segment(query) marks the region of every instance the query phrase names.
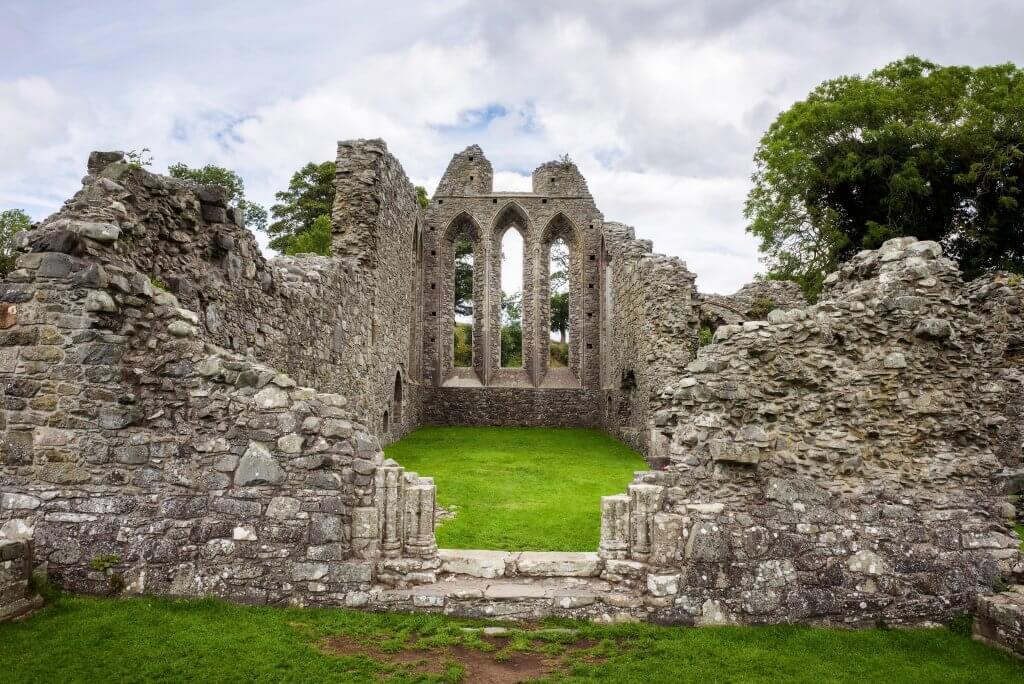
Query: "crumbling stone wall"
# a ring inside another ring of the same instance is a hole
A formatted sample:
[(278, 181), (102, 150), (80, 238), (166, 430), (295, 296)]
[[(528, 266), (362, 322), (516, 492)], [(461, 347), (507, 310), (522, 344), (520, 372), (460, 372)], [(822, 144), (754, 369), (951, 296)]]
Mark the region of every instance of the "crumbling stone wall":
[(625, 583), (646, 583), (649, 604), (659, 606), (667, 619), (703, 623), (800, 621), (853, 624), (934, 622), (972, 609), (975, 595), (1024, 568), (998, 482), (1006, 469), (1017, 465), (999, 451), (1000, 428), (1007, 421), (1003, 408), (1006, 355), (1024, 340), (1020, 316), (1022, 287), (999, 275), (966, 285), (937, 244), (900, 237), (874, 252), (861, 253), (828, 278), (822, 300), (813, 307), (772, 311), (766, 320), (719, 327), (713, 342), (663, 389), (650, 444), (670, 463), (665, 470), (642, 473), (626, 494), (603, 500), (602, 550), (608, 578)]
[[(265, 262), (217, 188), (193, 187), (125, 164), (119, 155), (95, 154), (81, 192), (60, 212), (23, 237), (21, 254), (0, 295), (0, 372), (5, 404), (0, 445), (0, 523), (33, 538), (53, 577), (73, 589), (95, 592), (121, 590), (190, 595), (215, 594), (246, 602), (359, 603), (370, 584), (429, 581), (437, 562), (433, 539), (433, 483), (384, 460), (372, 420), (375, 395), (368, 382), (352, 386), (345, 378), (373, 366), (363, 356), (378, 354), (373, 363), (402, 367), (409, 349), (397, 350), (399, 332), (357, 338), (372, 328), (370, 302), (376, 301), (380, 263), (367, 265), (356, 250), (338, 258), (301, 257)], [(369, 168), (362, 178), (390, 192), (402, 184)], [(301, 385), (296, 378), (321, 380), (342, 392), (321, 392)], [(371, 159), (387, 158), (382, 146), (353, 144)], [(252, 357), (252, 351), (266, 352), (269, 364)], [(418, 409), (412, 409), (406, 427), (418, 421)], [(389, 228), (399, 221), (384, 217), (379, 224)]]
[(668, 381), (693, 358), (697, 336), (694, 276), (680, 259), (652, 253), (650, 242), (635, 239), (633, 229), (618, 223), (606, 223), (602, 253), (602, 288), (604, 298), (602, 316), (604, 348), (602, 363), (602, 384), (605, 396), (603, 418), (606, 429), (640, 452), (650, 455), (648, 440), (649, 430), (659, 393)]
[(787, 309), (804, 307), (807, 303), (798, 285), (790, 281), (758, 280), (747, 284), (731, 295), (706, 294), (702, 293), (698, 296), (701, 324), (708, 327), (713, 331), (721, 325), (742, 323), (747, 320), (763, 319), (767, 312), (757, 310), (763, 307), (769, 309)]

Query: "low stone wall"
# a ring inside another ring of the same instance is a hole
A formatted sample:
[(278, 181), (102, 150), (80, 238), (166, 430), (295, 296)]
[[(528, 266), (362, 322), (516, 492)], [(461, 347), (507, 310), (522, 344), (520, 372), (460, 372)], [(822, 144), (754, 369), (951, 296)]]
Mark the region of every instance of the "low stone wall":
[(0, 538), (0, 622), (18, 618), (41, 606), (43, 602), (41, 598), (33, 593), (31, 581), (33, 569), (31, 540), (8, 540)]
[(438, 425), (495, 426), (601, 427), (601, 391), (580, 389), (516, 388), (492, 387), (473, 388), (461, 387), (427, 388), (423, 419), (425, 424)]
[(1006, 592), (990, 595), (978, 595), (973, 631), (974, 638), (989, 645), (1009, 652), (1020, 658), (1024, 658), (1024, 585), (1015, 585)]

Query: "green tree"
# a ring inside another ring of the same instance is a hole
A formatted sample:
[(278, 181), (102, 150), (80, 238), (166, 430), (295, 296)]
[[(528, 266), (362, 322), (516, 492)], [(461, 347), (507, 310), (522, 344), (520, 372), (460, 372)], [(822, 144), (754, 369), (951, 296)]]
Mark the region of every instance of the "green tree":
[[(335, 193), (334, 181), (335, 162), (327, 162), (319, 164), (309, 162), (293, 175), (286, 190), (276, 193), (275, 197), (278, 203), (271, 206), (271, 214), (275, 220), (265, 229), (270, 237), (269, 246), (276, 251), (286, 254), (294, 254), (308, 251), (311, 244), (320, 246), (323, 250), (316, 253), (330, 255), (329, 230), (326, 244), (322, 238), (322, 224), (316, 229), (317, 219), (326, 216), (329, 224)], [(300, 238), (301, 234), (321, 229), (321, 237)]]
[(235, 172), (226, 168), (208, 164), (200, 168), (191, 168), (181, 162), (169, 165), (168, 170), (171, 176), (192, 181), (204, 185), (219, 185), (227, 190), (229, 203), (233, 204), (243, 211), (246, 225), (251, 229), (262, 231), (266, 229), (268, 216), (266, 209), (257, 203), (248, 201), (245, 196), (244, 180)]
[(454, 245), (454, 255), (455, 301), (454, 306), (456, 315), (463, 316), (471, 316), (473, 312), (473, 245), (468, 235), (460, 235), (455, 238)]
[(522, 345), (522, 292), (515, 292), (509, 295), (502, 291), (501, 295), (502, 299), (501, 304), (502, 315), (500, 361), (501, 367), (522, 367), (523, 350)]
[(31, 224), (30, 217), (21, 209), (11, 209), (0, 212), (0, 276), (5, 276), (14, 269), (16, 257), (14, 253), (13, 240), (16, 233), (29, 229)]
[(419, 205), (423, 210), (427, 209), (429, 205), (429, 196), (427, 191), (424, 186), (415, 186), (416, 196), (417, 201)]
[(551, 332), (558, 332), (560, 336), (560, 344), (565, 345), (569, 323), (569, 273), (570, 263), (568, 247), (563, 240), (557, 239), (552, 243), (550, 251), (550, 326)]
[(560, 292), (552, 295), (550, 300), (551, 318), (551, 323), (550, 327), (552, 332), (558, 332), (560, 337), (560, 343), (565, 345), (569, 322), (569, 292)]
[(938, 241), (969, 278), (996, 269), (1024, 273), (1024, 72), (1011, 64), (982, 67), (945, 67), (911, 56), (876, 70), (866, 77), (850, 76), (823, 82), (803, 101), (782, 112), (763, 137), (755, 155), (755, 173), (745, 209), (749, 232), (758, 237), (768, 278), (796, 280), (812, 301), (817, 297), (825, 274), (862, 249), (876, 248), (888, 238), (907, 235)]

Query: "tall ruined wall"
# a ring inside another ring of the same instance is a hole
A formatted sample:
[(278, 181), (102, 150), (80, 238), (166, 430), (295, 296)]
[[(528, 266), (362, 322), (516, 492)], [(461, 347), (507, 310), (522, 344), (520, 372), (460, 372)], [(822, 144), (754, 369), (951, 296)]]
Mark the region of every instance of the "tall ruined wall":
[[(437, 563), (433, 540), (433, 484), (383, 460), (375, 427), (362, 424), (369, 404), (343, 380), (363, 355), (376, 350), (356, 333), (370, 328), (372, 312), (357, 306), (374, 300), (363, 265), (356, 258), (297, 257), (265, 262), (217, 188), (195, 187), (124, 164), (119, 155), (95, 155), (82, 189), (60, 212), (23, 237), (17, 266), (0, 289), (0, 379), (5, 407), (0, 435), (0, 524), (6, 537), (34, 534), (37, 556), (58, 580), (75, 589), (97, 592), (121, 590), (192, 595), (212, 593), (244, 601), (323, 603), (355, 602), (374, 581), (428, 581)], [(321, 378), (334, 392), (321, 392), (301, 384)]]
[[(364, 400), (367, 423), (378, 427), (383, 440), (388, 443), (405, 435), (419, 425), (422, 396), (419, 363), (422, 340), (422, 215), (413, 186), (382, 140), (341, 141), (338, 146), (335, 202), (332, 214), (334, 254), (348, 262), (354, 262), (360, 300), (337, 300), (355, 314), (342, 324), (358, 321), (341, 333), (348, 343), (341, 382), (351, 396)], [(388, 429), (383, 428), (386, 412)]]
[(635, 240), (633, 229), (617, 223), (606, 223), (604, 227), (604, 247), (601, 260), (603, 305), (601, 326), (603, 332), (602, 383), (605, 394), (603, 413), (604, 426), (623, 441), (648, 456), (652, 456), (649, 441), (650, 429), (659, 394), (672, 377), (693, 358), (697, 337), (697, 311), (694, 299), (694, 276), (678, 258), (651, 253), (649, 241)]
[(713, 341), (663, 389), (653, 446), (670, 461), (666, 470), (642, 473), (626, 495), (603, 500), (602, 550), (609, 579), (646, 582), (649, 604), (659, 607), (667, 619), (705, 623), (802, 621), (865, 625), (879, 620), (893, 624), (940, 620), (971, 609), (976, 594), (990, 590), (999, 577), (1024, 570), (1011, 524), (1013, 508), (1002, 495), (1008, 472), (1020, 472), (1020, 444), (1008, 449), (1006, 404), (1021, 392), (1019, 358), (1023, 334), (1020, 282), (997, 275), (965, 285), (937, 244), (904, 238), (888, 242), (878, 251), (861, 253), (830, 277), (820, 304), (806, 308), (772, 311), (767, 320), (719, 327)]

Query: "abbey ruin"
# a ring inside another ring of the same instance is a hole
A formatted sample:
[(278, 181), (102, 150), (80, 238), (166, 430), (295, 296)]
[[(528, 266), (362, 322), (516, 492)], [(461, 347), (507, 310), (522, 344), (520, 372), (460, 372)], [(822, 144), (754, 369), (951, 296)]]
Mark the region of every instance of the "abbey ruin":
[[(2, 606), (28, 601), (24, 576), (35, 563), (73, 591), (218, 596), (244, 602), (437, 611), (455, 615), (534, 618), (546, 615), (688, 624), (795, 622), (850, 625), (935, 623), (974, 609), (975, 599), (1024, 572), (1010, 498), (1024, 483), (1024, 331), (1021, 281), (999, 273), (966, 283), (937, 244), (902, 237), (856, 257), (830, 276), (820, 302), (808, 307), (787, 283), (755, 283), (730, 297), (703, 295), (683, 260), (658, 254), (627, 225), (605, 220), (574, 163), (548, 162), (534, 170), (532, 192), (498, 192), (490, 164), (478, 146), (455, 154), (425, 212), (399, 163), (380, 140), (355, 140), (338, 144), (332, 256), (264, 257), (222, 189), (151, 174), (115, 153), (92, 153), (82, 189), (56, 213), (20, 237), (17, 268), (0, 286), (0, 498)], [(650, 464), (623, 493), (603, 499), (600, 549), (589, 555), (438, 551), (434, 540), (435, 490), (429, 473), (412, 473), (384, 457), (381, 447), (424, 424), (600, 427), (644, 454)], [(523, 367), (506, 369), (499, 363), (502, 236), (511, 229), (523, 235)], [(569, 249), (569, 353), (565, 368), (549, 367), (549, 251), (559, 237)], [(452, 363), (454, 243), (467, 235), (473, 251), (472, 365)], [(775, 309), (752, 318), (751, 302), (769, 298)], [(701, 324), (716, 328), (711, 344), (699, 344)], [(119, 558), (117, 576), (95, 559)]]

